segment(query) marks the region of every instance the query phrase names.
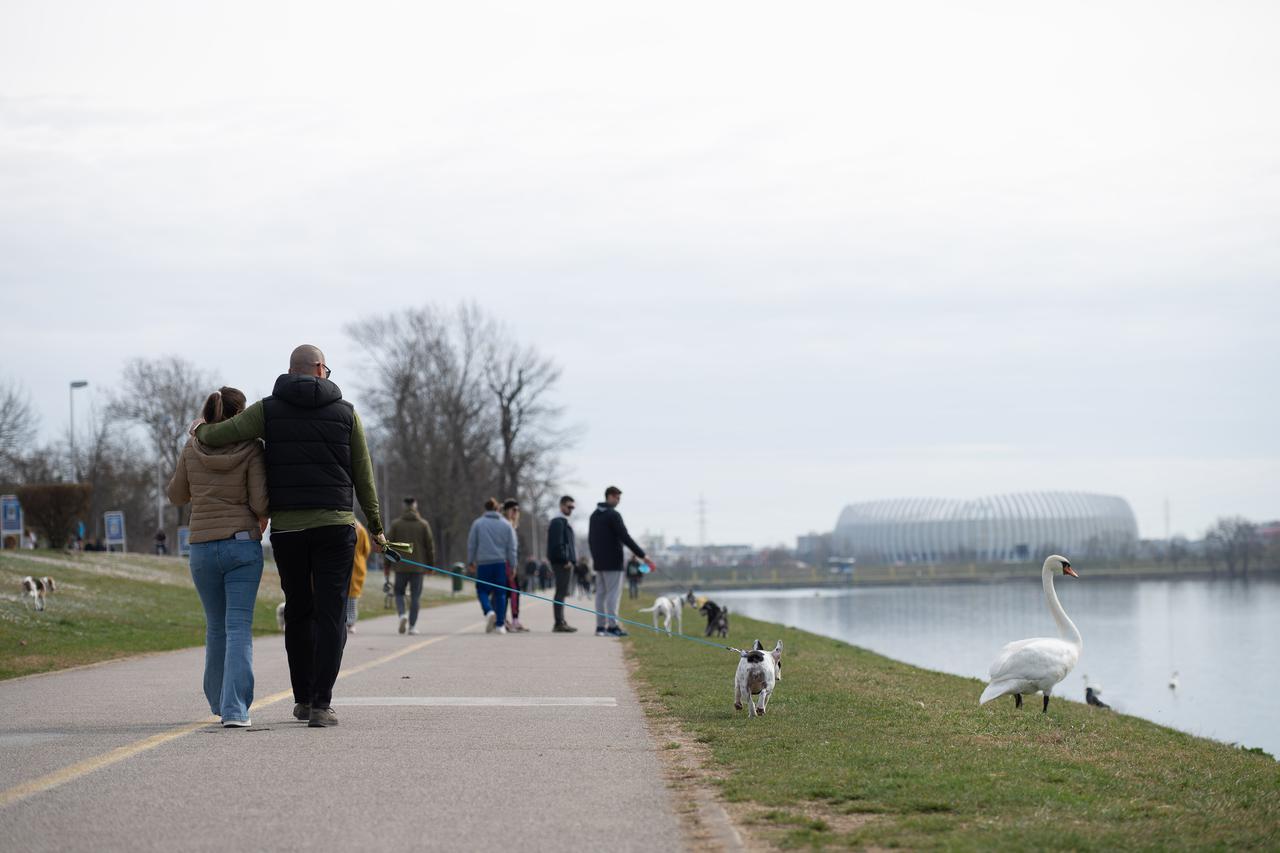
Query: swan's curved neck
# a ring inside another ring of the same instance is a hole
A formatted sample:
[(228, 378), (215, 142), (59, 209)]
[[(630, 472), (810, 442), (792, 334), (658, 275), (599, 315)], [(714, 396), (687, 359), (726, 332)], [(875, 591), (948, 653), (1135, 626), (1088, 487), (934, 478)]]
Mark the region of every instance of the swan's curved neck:
[(1047, 606), (1056, 623), (1060, 636), (1064, 639), (1074, 644), (1078, 648), (1082, 648), (1082, 637), (1073, 622), (1067, 616), (1056, 594), (1053, 577), (1054, 571), (1045, 569), (1042, 573), (1042, 581)]

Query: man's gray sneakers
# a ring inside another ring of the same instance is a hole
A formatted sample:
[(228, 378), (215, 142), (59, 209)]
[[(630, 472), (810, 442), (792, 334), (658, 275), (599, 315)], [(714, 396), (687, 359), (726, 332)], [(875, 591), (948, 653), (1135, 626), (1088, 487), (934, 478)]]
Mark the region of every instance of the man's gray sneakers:
[(293, 715), (297, 720), (304, 721), (308, 721), (310, 717), (311, 708), (309, 704), (305, 703), (296, 703), (293, 710)]
[(324, 708), (312, 707), (308, 723), (309, 727), (326, 727), (338, 725), (338, 719), (336, 714), (332, 708)]

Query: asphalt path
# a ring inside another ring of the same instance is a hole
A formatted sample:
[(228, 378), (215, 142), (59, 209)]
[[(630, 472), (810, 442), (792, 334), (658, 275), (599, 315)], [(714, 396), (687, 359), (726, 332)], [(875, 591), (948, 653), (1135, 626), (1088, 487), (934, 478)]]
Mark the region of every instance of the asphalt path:
[(466, 603), (422, 610), (419, 636), (399, 635), (394, 617), (362, 621), (348, 642), (334, 701), (340, 725), (316, 730), (294, 720), (282, 637), (259, 638), (255, 645), (256, 695), (250, 729), (223, 729), (208, 715), (200, 687), (204, 650), (194, 648), (0, 683), (0, 848), (17, 851), (333, 850), (427, 850), (526, 851), (680, 849), (685, 846), (656, 752), (627, 676), (619, 641), (594, 637), (588, 614), (569, 612), (582, 631), (572, 635), (552, 634), (550, 605), (526, 599), (522, 614), (531, 634), (485, 635), (474, 598)]

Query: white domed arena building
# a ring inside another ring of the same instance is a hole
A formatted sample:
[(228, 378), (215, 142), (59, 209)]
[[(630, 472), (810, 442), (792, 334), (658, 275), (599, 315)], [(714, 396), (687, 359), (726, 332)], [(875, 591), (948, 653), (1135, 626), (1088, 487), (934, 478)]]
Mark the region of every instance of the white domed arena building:
[(872, 564), (1039, 561), (1056, 552), (1075, 559), (1115, 559), (1131, 556), (1139, 539), (1136, 518), (1126, 499), (1117, 496), (1072, 492), (1036, 492), (989, 496), (967, 500), (908, 498), (851, 504), (842, 511), (831, 541), (836, 554)]

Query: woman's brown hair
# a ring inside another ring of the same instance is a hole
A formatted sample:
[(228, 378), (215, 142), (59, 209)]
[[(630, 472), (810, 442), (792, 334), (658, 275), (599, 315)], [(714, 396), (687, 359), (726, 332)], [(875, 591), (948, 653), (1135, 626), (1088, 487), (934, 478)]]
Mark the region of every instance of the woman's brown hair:
[(209, 396), (206, 401), (202, 410), (202, 416), (206, 423), (217, 423), (235, 416), (244, 410), (247, 401), (243, 392), (235, 388), (224, 386)]
[(499, 503), (496, 499), (491, 497), (485, 501), (484, 505), (485, 511), (496, 511), (499, 507)]

